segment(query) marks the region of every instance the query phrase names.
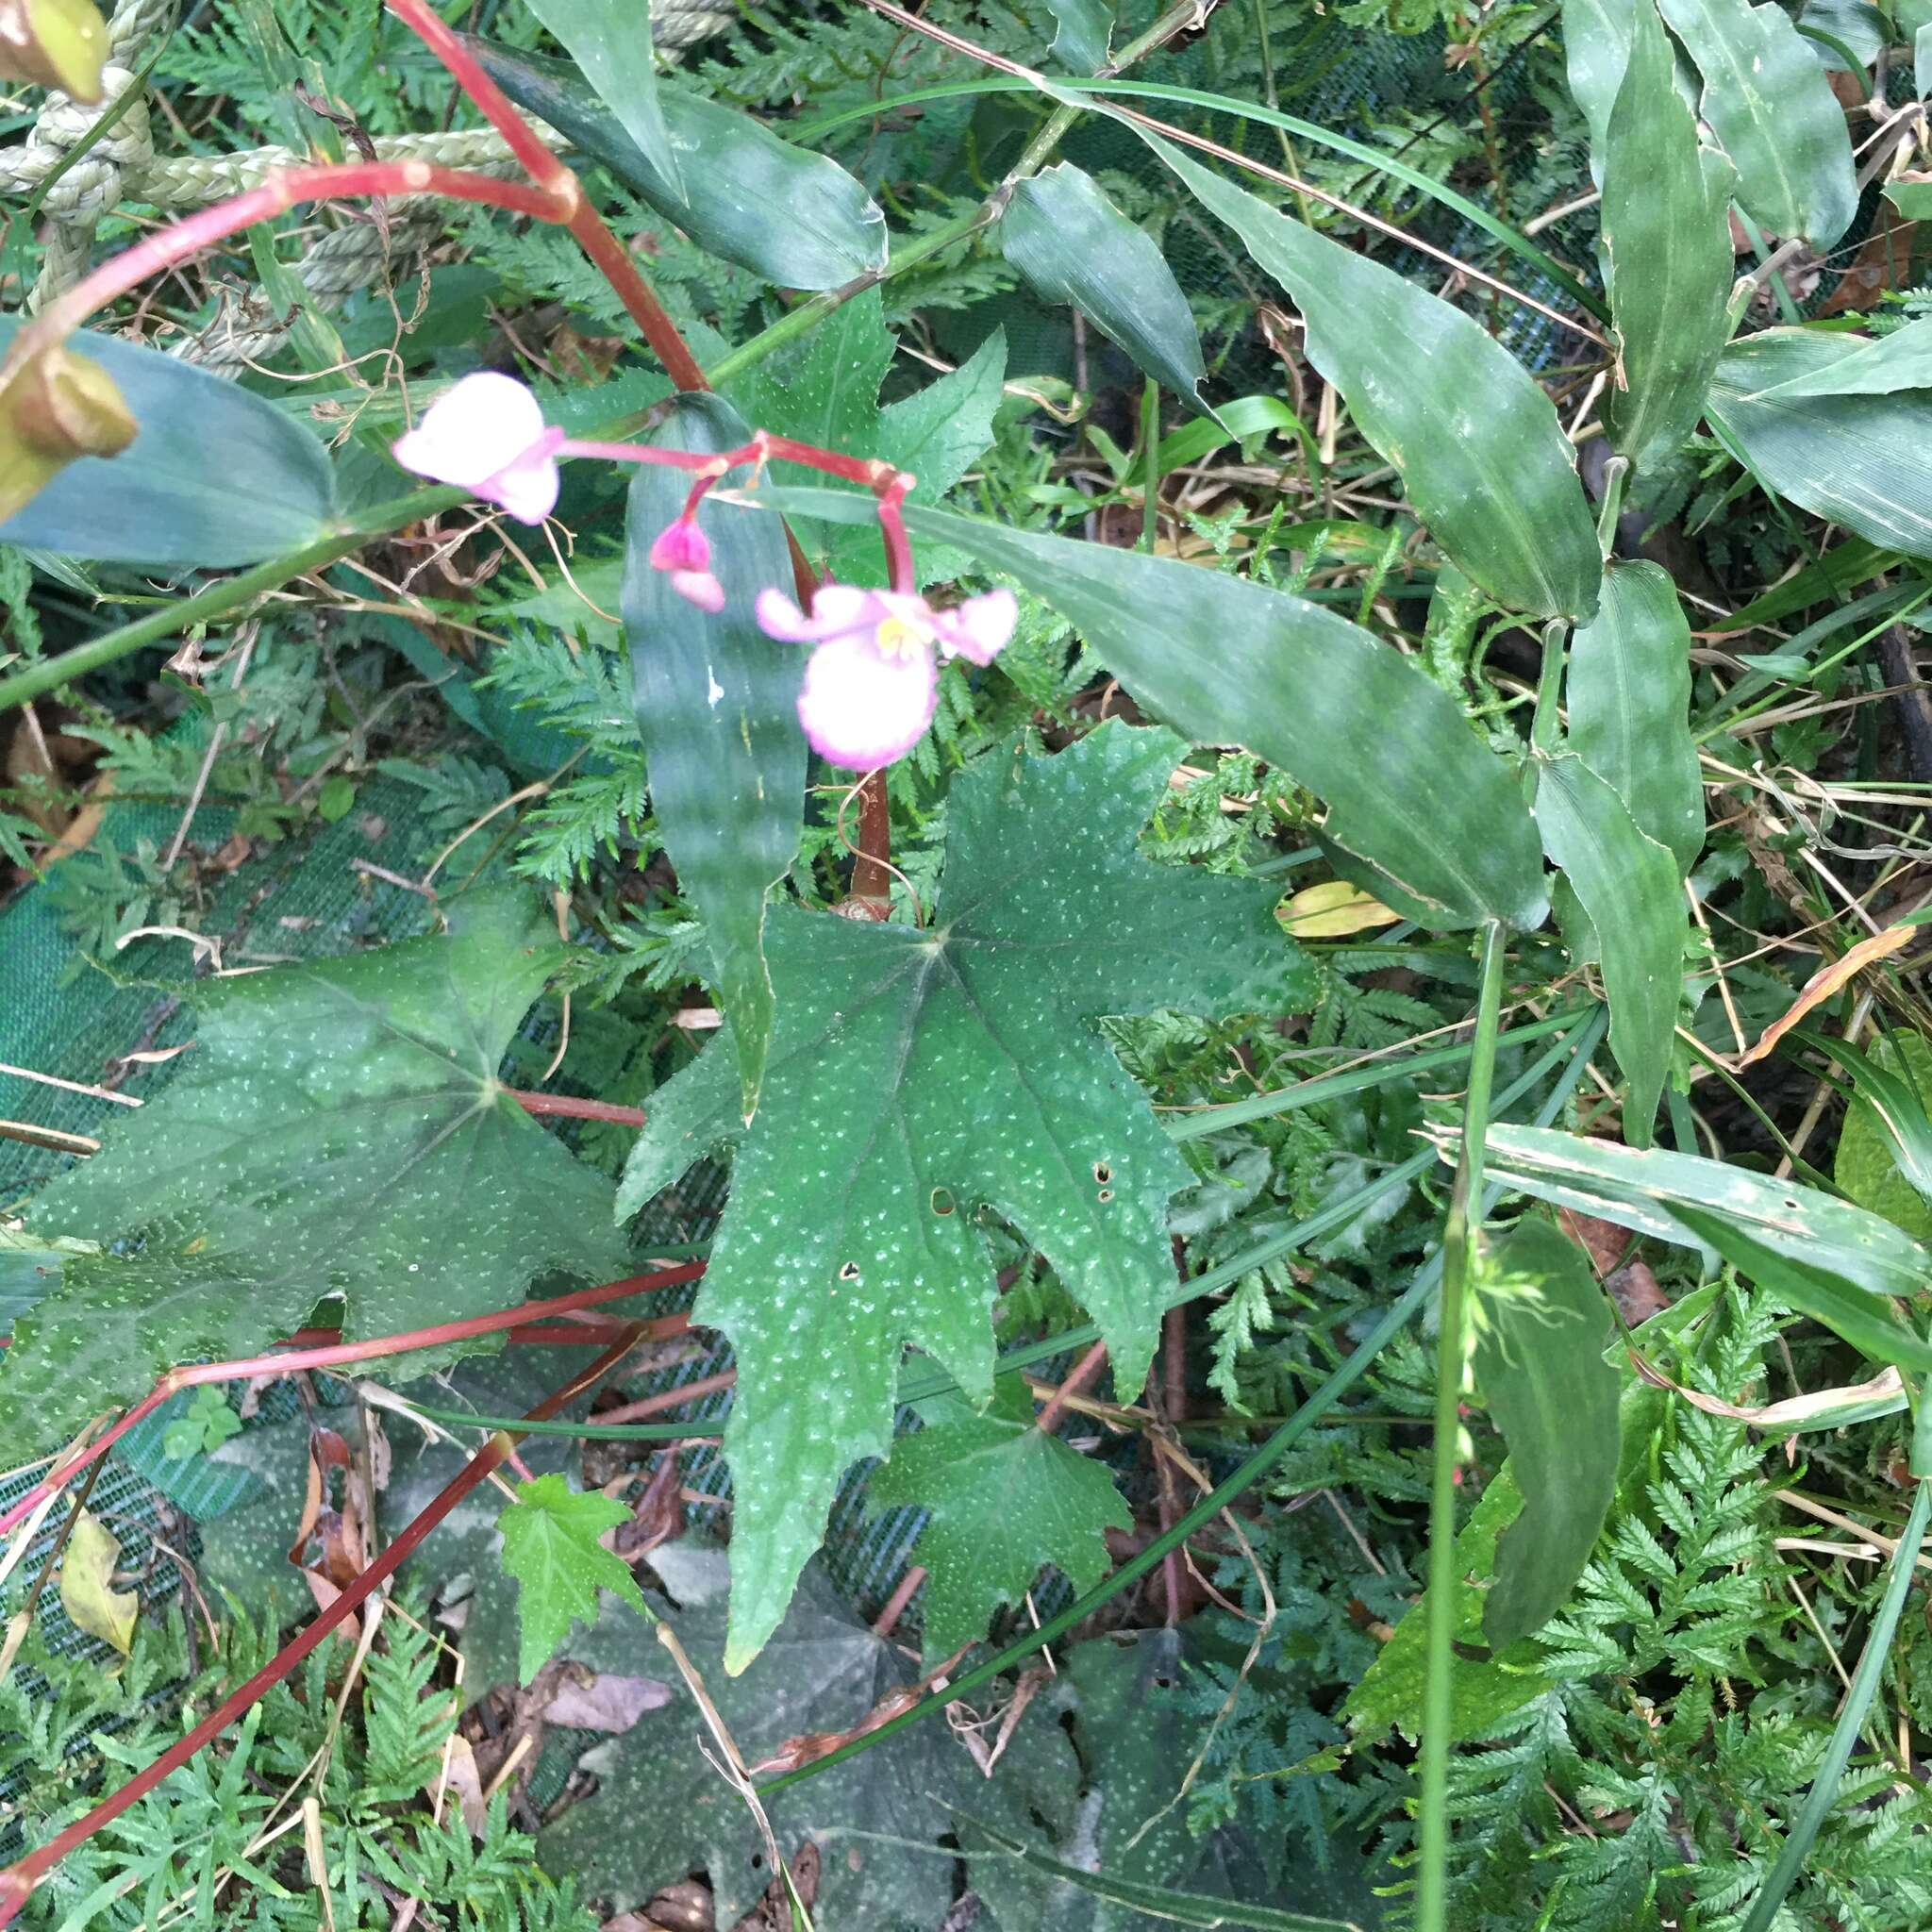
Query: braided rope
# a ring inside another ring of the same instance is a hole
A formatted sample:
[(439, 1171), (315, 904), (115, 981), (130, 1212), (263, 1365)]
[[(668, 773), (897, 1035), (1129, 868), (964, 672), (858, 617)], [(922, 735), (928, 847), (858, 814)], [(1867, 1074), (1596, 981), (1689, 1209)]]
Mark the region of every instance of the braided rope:
[[(311, 158), (276, 145), (227, 156), (158, 158), (145, 100), (135, 99), (103, 138), (52, 185), (42, 207), (45, 222), (42, 268), (27, 306), (36, 310), (86, 274), (99, 220), (125, 199), (165, 210), (184, 210), (240, 194), (281, 168)], [(0, 152), (0, 195), (30, 196), (132, 84), (147, 45), (171, 29), (176, 0), (120, 0), (111, 19), (101, 102), (87, 106), (51, 90), (26, 142)], [(381, 279), (396, 261), (432, 243), (441, 229), (441, 208), (433, 197), (391, 200), (389, 235), (366, 220), (327, 231), (310, 247), (298, 271), (311, 300), (328, 309)], [(228, 374), (273, 352), (288, 332), (293, 317), (276, 315), (259, 292), (225, 311), (213, 328), (179, 345), (175, 353)], [(514, 173), (508, 148), (491, 129), (476, 129), (375, 139), (377, 157), (493, 173)], [(733, 23), (737, 10), (715, 0), (652, 0), (654, 44), (673, 58)], [(553, 147), (567, 144), (540, 122), (532, 128)]]

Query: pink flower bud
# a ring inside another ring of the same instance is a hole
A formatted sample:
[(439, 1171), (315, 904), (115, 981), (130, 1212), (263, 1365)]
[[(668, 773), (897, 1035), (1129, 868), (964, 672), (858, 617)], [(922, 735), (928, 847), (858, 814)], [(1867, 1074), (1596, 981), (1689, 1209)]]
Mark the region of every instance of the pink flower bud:
[(660, 571), (695, 573), (708, 572), (710, 559), (710, 544), (693, 516), (685, 515), (666, 526), (654, 541), (649, 556), (651, 566)]
[(723, 609), (725, 602), (725, 591), (717, 577), (706, 570), (677, 568), (670, 570), (670, 582), (677, 594), (703, 610), (715, 614)]

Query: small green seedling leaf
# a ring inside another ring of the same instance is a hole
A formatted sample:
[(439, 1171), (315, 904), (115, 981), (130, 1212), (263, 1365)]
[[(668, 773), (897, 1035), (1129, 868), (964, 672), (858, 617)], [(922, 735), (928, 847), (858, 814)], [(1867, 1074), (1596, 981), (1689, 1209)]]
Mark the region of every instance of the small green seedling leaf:
[(1024, 1384), (1017, 1377), (1001, 1379), (990, 1412), (930, 1425), (895, 1442), (890, 1462), (869, 1480), (870, 1506), (924, 1505), (931, 1514), (916, 1543), (916, 1560), (929, 1572), (924, 1620), (924, 1650), (928, 1661), (947, 1656), (984, 1636), (999, 1607), (1021, 1603), (1044, 1563), (1052, 1563), (1081, 1594), (1097, 1585), (1110, 1564), (1103, 1534), (1108, 1527), (1129, 1530), (1133, 1521), (1106, 1467), (1072, 1449), (1038, 1425)]
[(576, 1492), (562, 1474), (547, 1474), (519, 1484), (515, 1499), (499, 1516), (505, 1570), (519, 1582), (520, 1675), (527, 1685), (563, 1641), (575, 1622), (592, 1626), (599, 1617), (599, 1590), (608, 1590), (643, 1615), (650, 1615), (631, 1569), (597, 1540), (632, 1514), (626, 1506), (597, 1491)]
[(977, 1219), (989, 1209), (1014, 1225), (1099, 1323), (1121, 1387), (1141, 1386), (1174, 1275), (1166, 1208), (1191, 1174), (1091, 1022), (1158, 1008), (1284, 1010), (1312, 989), (1307, 963), (1274, 922), (1275, 888), (1151, 864), (1135, 844), (1184, 748), (1174, 733), (1108, 723), (1052, 758), (1002, 748), (970, 765), (949, 792), (946, 868), (928, 927), (865, 923), (782, 905), (772, 909), (765, 938), (778, 1016), (758, 1113), (743, 1126), (735, 1058), (715, 1045), (657, 1093), (620, 1191), (626, 1215), (723, 1142), (742, 1141), (695, 1318), (730, 1336), (741, 1379), (724, 1442), (735, 1481), (729, 1670), (742, 1670), (776, 1626), (847, 1466), (890, 1450), (899, 1358), (908, 1341), (928, 1352), (980, 1403), (992, 1395), (994, 1269)]
[(1614, 1495), (1619, 1457), (1619, 1376), (1603, 1357), (1611, 1328), (1608, 1306), (1581, 1249), (1546, 1221), (1530, 1217), (1518, 1222), (1487, 1263), (1475, 1362), (1476, 1376), (1491, 1414), (1509, 1446), (1509, 1467), (1524, 1498), (1522, 1512), (1496, 1545), (1495, 1580), (1483, 1605), (1483, 1629), (1488, 1645), (1499, 1652), (1539, 1629), (1561, 1608), (1590, 1556)]

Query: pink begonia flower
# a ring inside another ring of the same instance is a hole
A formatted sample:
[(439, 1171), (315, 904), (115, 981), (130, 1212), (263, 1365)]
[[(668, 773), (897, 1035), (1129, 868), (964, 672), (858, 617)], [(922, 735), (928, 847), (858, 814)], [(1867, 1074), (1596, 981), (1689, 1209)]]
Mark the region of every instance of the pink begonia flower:
[(665, 527), (654, 541), (648, 557), (653, 568), (668, 574), (674, 590), (688, 601), (712, 614), (722, 610), (726, 600), (721, 583), (709, 571), (710, 544), (692, 515), (686, 514)]
[(565, 439), (564, 429), (546, 427), (537, 397), (525, 384), (502, 373), (485, 372), (466, 375), (435, 401), (418, 425), (392, 444), (392, 456), (406, 468), (435, 480), (458, 485), (498, 506), (526, 525), (541, 525), (555, 507), (560, 483), (556, 452)]
[(1009, 640), (1018, 613), (1014, 594), (1004, 589), (969, 598), (954, 610), (939, 611), (911, 592), (870, 591), (830, 582), (815, 591), (810, 618), (775, 589), (761, 592), (757, 607), (758, 623), (774, 640), (815, 643), (796, 706), (801, 724), (812, 747), (836, 765), (865, 772), (891, 763), (913, 748), (929, 724), (937, 704), (938, 660), (962, 657), (978, 665), (989, 664)]

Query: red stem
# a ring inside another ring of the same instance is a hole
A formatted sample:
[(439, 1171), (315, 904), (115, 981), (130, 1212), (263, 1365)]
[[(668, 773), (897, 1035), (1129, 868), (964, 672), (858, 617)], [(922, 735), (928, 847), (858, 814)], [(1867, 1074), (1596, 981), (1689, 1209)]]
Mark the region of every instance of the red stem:
[(1076, 1394), (1092, 1379), (1106, 1360), (1107, 1351), (1105, 1342), (1094, 1342), (1059, 1386), (1036, 1419), (1038, 1427), (1050, 1432), (1059, 1422), (1069, 1398)]
[[(291, 1349), (242, 1359), (173, 1369), (158, 1380), (154, 1390), (102, 1436), (48, 1476), (0, 1515), (0, 1536), (16, 1526), (50, 1495), (58, 1493), (75, 1476), (104, 1455), (137, 1424), (184, 1387), (383, 1357), (521, 1327), (541, 1319), (693, 1280), (704, 1273), (705, 1263), (696, 1260), (653, 1274), (630, 1277), (511, 1309), (354, 1343)], [(685, 1318), (663, 1318), (665, 1324)]]
[(461, 90), (504, 138), (533, 180), (544, 187), (562, 206), (550, 219), (561, 220), (616, 291), (679, 391), (707, 391), (709, 387), (701, 367), (675, 324), (627, 252), (601, 219), (575, 174), (545, 147), (455, 33), (421, 0), (387, 0), (391, 10), (417, 34), (445, 66)]
[(600, 1426), (624, 1424), (672, 1409), (735, 1385), (737, 1377), (736, 1370), (728, 1370), (660, 1392), (611, 1410), (601, 1412), (591, 1418)]
[(644, 1124), (646, 1117), (642, 1110), (591, 1100), (523, 1090), (506, 1090), (510, 1097), (531, 1115), (565, 1117), (639, 1127)]
[(911, 1599), (927, 1575), (925, 1568), (917, 1565), (909, 1567), (879, 1613), (873, 1625), (874, 1634), (881, 1638), (889, 1638)]
[[(285, 1678), (393, 1574), (435, 1528), (510, 1455), (518, 1439), (514, 1432), (498, 1431), (457, 1475), (317, 1619), (167, 1752), (70, 1826), (0, 1875), (0, 1928), (13, 1922), (35, 1888), (62, 1857), (129, 1809), (175, 1771), (183, 1766), (278, 1682)], [(526, 1413), (525, 1421), (546, 1421), (626, 1356), (641, 1337), (629, 1334)]]

